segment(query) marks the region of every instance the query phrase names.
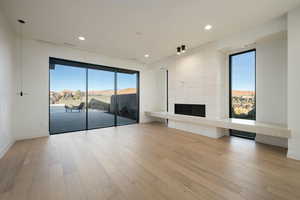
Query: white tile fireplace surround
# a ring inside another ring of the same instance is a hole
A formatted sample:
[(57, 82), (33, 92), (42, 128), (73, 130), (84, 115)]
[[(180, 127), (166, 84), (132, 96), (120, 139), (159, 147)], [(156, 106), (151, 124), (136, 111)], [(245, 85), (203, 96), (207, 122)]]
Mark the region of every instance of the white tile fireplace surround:
[[(206, 136), (214, 138), (219, 138), (223, 136), (224, 136), (225, 132), (223, 128), (211, 126), (206, 126), (200, 125), (196, 123), (190, 123), (189, 124), (187, 120), (184, 119), (189, 119), (189, 115), (190, 116), (194, 116), (190, 118), (191, 119), (199, 117), (202, 117), (199, 119), (205, 119), (206, 115), (206, 105), (202, 104), (179, 104), (175, 103), (175, 109), (174, 111), (175, 115), (172, 115), (166, 114), (166, 118), (170, 120), (169, 121), (168, 125), (170, 128), (174, 128)], [(176, 117), (176, 116), (180, 116), (181, 117)]]
[[(168, 85), (168, 101), (169, 113), (175, 114), (174, 108), (176, 104), (204, 104), (206, 108), (206, 118), (225, 118), (225, 101), (224, 103), (225, 95), (225, 88), (224, 84), (226, 75), (225, 74), (225, 69), (224, 65), (226, 62), (226, 55), (217, 50), (217, 46), (214, 44), (208, 44), (195, 52), (177, 59), (172, 60), (168, 65), (168, 78), (169, 76)], [(181, 121), (169, 119), (169, 127), (204, 135), (211, 137), (218, 138), (224, 135), (225, 133), (224, 129), (213, 127), (201, 126), (198, 124), (192, 124)]]

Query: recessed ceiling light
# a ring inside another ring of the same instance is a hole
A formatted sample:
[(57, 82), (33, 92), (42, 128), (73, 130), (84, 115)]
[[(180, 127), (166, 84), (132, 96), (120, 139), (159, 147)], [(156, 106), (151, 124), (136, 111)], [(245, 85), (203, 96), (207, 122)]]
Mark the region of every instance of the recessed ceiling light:
[(144, 57), (147, 58), (149, 57), (149, 54), (145, 54)]
[(82, 41), (85, 40), (85, 37), (81, 36), (79, 36), (78, 39)]
[(208, 30), (212, 29), (212, 25), (209, 24), (204, 27), (205, 30)]

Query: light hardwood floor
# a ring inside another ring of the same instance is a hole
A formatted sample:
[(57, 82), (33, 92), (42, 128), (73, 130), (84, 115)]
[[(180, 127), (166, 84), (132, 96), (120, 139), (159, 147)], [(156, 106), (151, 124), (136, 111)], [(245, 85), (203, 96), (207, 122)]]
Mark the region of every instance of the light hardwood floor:
[(261, 199), (300, 200), (300, 162), (292, 160), (286, 158), (286, 150), (261, 144), (257, 144), (252, 141), (237, 138), (227, 137), (217, 140), (168, 128), (158, 124), (144, 124), (142, 125), (133, 125), (58, 135), (49, 137), (17, 142), (0, 161), (0, 200), (7, 200), (97, 200), (168, 200), (225, 199), (232, 200), (245, 199), (254, 200)]

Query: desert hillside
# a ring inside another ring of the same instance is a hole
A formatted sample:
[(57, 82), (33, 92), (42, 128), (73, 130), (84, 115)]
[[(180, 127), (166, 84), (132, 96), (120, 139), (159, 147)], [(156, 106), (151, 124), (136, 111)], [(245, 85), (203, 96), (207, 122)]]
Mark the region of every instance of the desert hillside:
[(255, 91), (245, 91), (237, 90), (233, 90), (232, 93), (233, 96), (254, 96), (255, 95)]
[[(64, 90), (62, 91), (57, 92), (51, 91), (50, 94), (50, 100), (51, 104), (70, 104), (77, 105), (84, 100), (85, 96), (85, 92), (81, 91), (78, 91)], [(111, 99), (111, 96), (114, 95), (114, 90), (95, 90), (93, 91), (89, 91), (88, 97), (91, 99), (93, 98), (106, 103), (110, 103)], [(136, 92), (136, 88), (127, 88), (119, 90), (118, 90), (117, 94), (120, 95), (131, 94), (135, 94)]]
[[(102, 95), (109, 96), (114, 94), (114, 90), (91, 90), (93, 91), (89, 91), (89, 95), (93, 96), (94, 95)], [(132, 94), (136, 93), (136, 88), (127, 88), (119, 90), (118, 89), (118, 94)], [(76, 92), (77, 91), (67, 90), (62, 90), (64, 91), (57, 92), (51, 91), (52, 95), (53, 94), (55, 93), (60, 95), (63, 96), (67, 94), (75, 94)]]
[[(93, 91), (89, 91), (89, 95), (112, 95), (114, 94), (114, 90), (97, 90)], [(122, 89), (117, 91), (118, 94), (132, 94), (136, 93), (136, 89), (134, 88), (125, 88), (127, 89)]]

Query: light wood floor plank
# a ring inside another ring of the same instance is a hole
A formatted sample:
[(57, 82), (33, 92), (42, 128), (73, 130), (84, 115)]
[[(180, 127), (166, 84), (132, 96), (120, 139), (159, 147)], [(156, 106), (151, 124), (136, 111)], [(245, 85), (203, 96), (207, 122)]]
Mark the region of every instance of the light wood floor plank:
[(300, 162), (286, 158), (286, 149), (260, 144), (240, 138), (226, 137), (217, 140), (173, 129), (167, 128), (160, 124), (140, 124), (126, 126), (71, 133), (17, 142), (0, 161), (0, 200), (124, 200), (196, 200), (200, 199), (207, 200), (300, 200)]

